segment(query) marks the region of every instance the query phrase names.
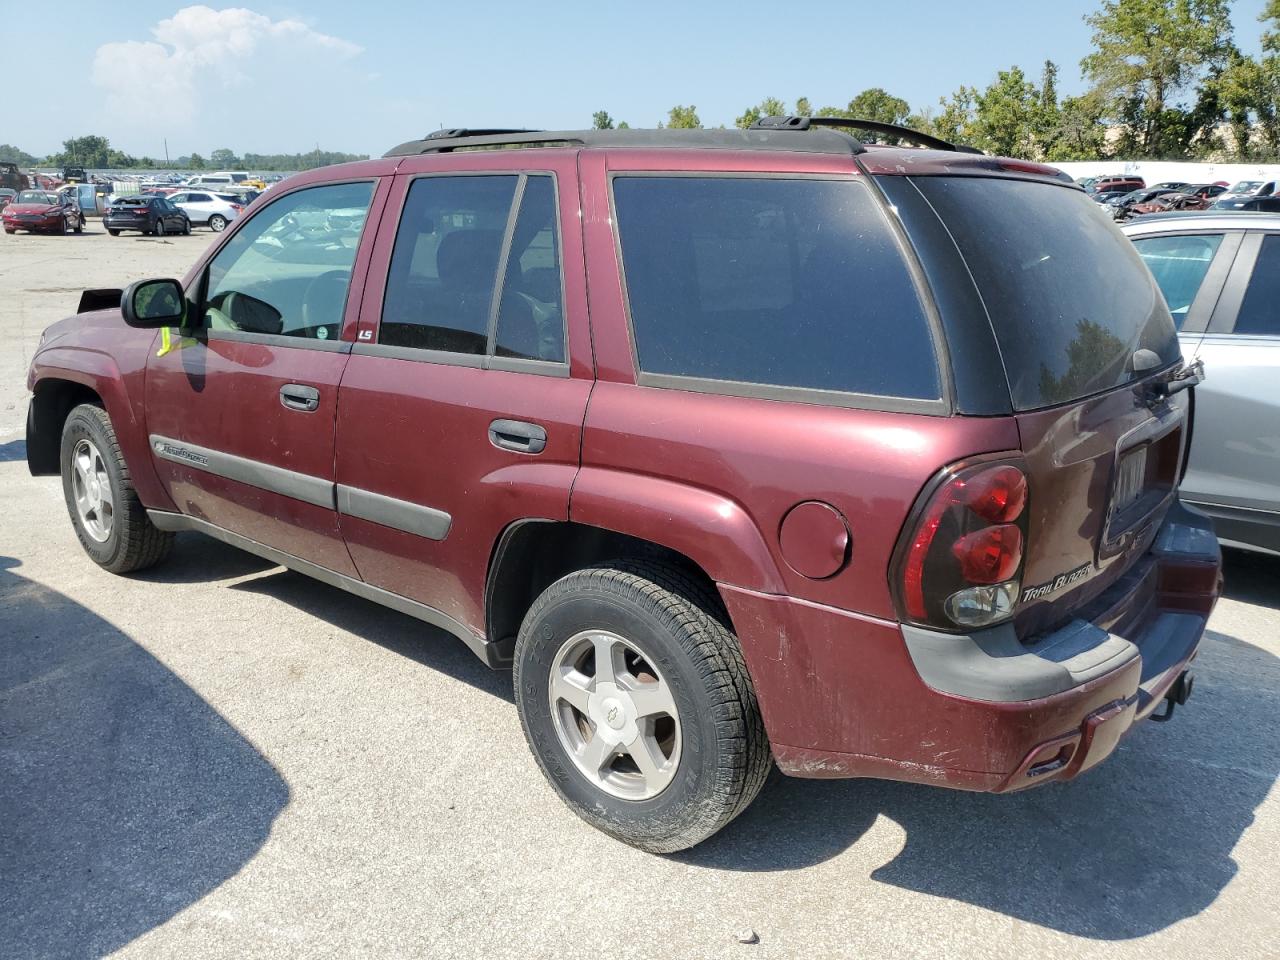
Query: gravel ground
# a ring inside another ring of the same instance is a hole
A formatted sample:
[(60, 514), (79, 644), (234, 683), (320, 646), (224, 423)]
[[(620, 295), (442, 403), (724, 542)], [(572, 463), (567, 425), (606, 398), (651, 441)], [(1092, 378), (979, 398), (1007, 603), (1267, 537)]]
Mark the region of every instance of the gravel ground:
[[(55, 478), (31, 479), (24, 464), (25, 371), (42, 327), (75, 309), (80, 289), (183, 273), (212, 234), (161, 240), (108, 237), (94, 221), (83, 237), (0, 236), (0, 955), (16, 957), (140, 956), (549, 957), (1153, 957), (1280, 957), (1280, 720), (1280, 561), (1230, 554), (1227, 589), (1201, 653), (1195, 699), (1170, 725), (1144, 724), (1109, 761), (1077, 782), (1004, 799), (873, 781), (824, 782), (777, 779), (744, 817), (700, 848), (659, 858), (619, 845), (576, 820), (545, 785), (521, 738), (508, 675), (490, 672), (457, 642), (408, 619), (197, 536), (181, 536), (171, 562), (138, 578), (116, 578), (96, 568), (78, 549)], [(753, 946), (736, 942), (744, 929), (759, 934)]]

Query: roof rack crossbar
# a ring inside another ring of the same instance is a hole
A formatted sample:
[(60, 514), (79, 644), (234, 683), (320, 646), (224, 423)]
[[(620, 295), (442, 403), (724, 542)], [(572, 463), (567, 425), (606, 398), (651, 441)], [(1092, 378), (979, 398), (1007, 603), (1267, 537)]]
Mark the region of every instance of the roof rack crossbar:
[(457, 139), (469, 137), (490, 136), (537, 133), (542, 131), (523, 128), (442, 128), (426, 135), (423, 140)]
[(770, 116), (761, 118), (751, 125), (750, 129), (773, 130), (807, 130), (814, 126), (860, 129), (890, 136), (930, 149), (978, 154), (982, 154), (981, 150), (965, 145), (958, 145), (926, 133), (897, 125), (869, 119), (837, 117)]

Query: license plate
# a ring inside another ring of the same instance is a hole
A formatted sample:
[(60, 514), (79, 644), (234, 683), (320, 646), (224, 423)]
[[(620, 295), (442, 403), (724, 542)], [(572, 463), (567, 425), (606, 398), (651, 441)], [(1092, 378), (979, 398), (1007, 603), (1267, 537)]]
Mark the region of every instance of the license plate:
[(1114, 509), (1119, 512), (1138, 500), (1144, 489), (1147, 470), (1147, 461), (1148, 447), (1144, 445), (1124, 454), (1120, 460), (1113, 500)]

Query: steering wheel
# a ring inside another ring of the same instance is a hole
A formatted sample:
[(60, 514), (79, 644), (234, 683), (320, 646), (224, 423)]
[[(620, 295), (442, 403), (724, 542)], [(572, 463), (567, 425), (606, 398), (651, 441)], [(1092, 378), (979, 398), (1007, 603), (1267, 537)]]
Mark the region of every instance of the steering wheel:
[(301, 310), (305, 336), (319, 340), (337, 340), (340, 335), (350, 276), (349, 271), (333, 270), (319, 275), (309, 283), (304, 293)]

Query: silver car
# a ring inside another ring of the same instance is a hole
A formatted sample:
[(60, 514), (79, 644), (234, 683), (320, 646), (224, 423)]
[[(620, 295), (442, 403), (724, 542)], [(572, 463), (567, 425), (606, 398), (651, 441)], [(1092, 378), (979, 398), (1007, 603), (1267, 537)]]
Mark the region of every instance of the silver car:
[(1213, 516), (1220, 539), (1231, 546), (1280, 553), (1280, 215), (1261, 213), (1177, 213), (1147, 216), (1124, 225), (1121, 229), (1132, 239), (1162, 289), (1178, 328), (1184, 357), (1203, 359), (1207, 379), (1194, 390), (1194, 423), (1189, 467), (1181, 487), (1183, 499)]

